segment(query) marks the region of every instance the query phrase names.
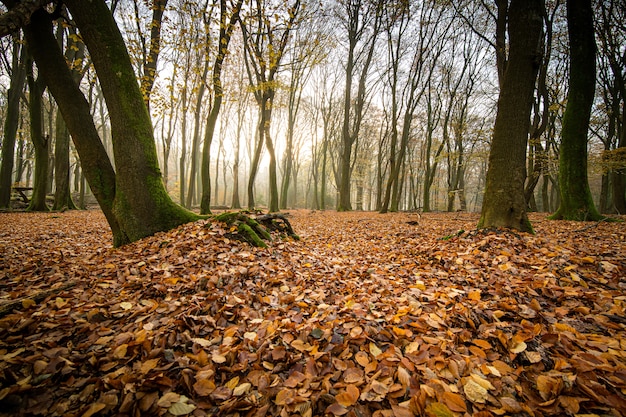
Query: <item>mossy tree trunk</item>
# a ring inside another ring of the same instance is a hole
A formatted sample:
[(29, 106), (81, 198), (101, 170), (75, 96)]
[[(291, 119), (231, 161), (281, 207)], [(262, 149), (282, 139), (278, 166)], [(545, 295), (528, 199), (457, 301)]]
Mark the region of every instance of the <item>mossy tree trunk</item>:
[(82, 170), (113, 232), (114, 243), (119, 244), (127, 241), (125, 236), (112, 211), (113, 200), (115, 193), (115, 173), (92, 119), (89, 104), (73, 79), (64, 57), (52, 32), (52, 22), (50, 17), (44, 10), (39, 10), (32, 15), (30, 24), (24, 28), (25, 36), (31, 53), (38, 64), (38, 69), (55, 99), (64, 118), (80, 157)]
[(501, 80), (501, 87), (489, 159), (489, 166), (486, 178), (485, 195), (478, 227), (502, 227), (531, 232), (532, 228), (527, 216), (524, 194), (526, 151), (530, 125), (530, 117), (535, 83), (541, 60), (540, 40), (543, 34), (543, 0), (512, 0), (508, 12), (508, 32), (510, 41), (508, 62)]
[(560, 207), (550, 218), (584, 221), (596, 221), (602, 218), (594, 204), (589, 186), (587, 172), (587, 140), (591, 112), (595, 91), (596, 67), (595, 63), (596, 51), (591, 0), (567, 0), (567, 17), (570, 48), (570, 65), (569, 88), (567, 103), (563, 118), (562, 135), (559, 160), (559, 185), (561, 200)]
[(120, 32), (110, 11), (103, 0), (87, 2), (80, 0), (68, 0), (66, 2), (77, 24), (95, 67), (109, 111), (116, 170), (116, 185), (113, 212), (129, 240), (133, 241), (196, 219), (197, 216), (174, 203), (166, 192), (159, 167), (158, 160), (151, 121), (132, 67), (129, 55)]
[(228, 52), (228, 47), (233, 32), (236, 26), (243, 0), (238, 0), (232, 7), (231, 15), (229, 21), (227, 21), (228, 13), (226, 0), (220, 0), (220, 29), (218, 43), (220, 46), (214, 62), (212, 79), (213, 91), (213, 104), (207, 120), (205, 135), (202, 152), (201, 171), (202, 191), (200, 207), (202, 214), (210, 214), (211, 196), (210, 159), (210, 149), (223, 99), (223, 91), (221, 79), (221, 75), (224, 61)]
[(111, 122), (116, 174), (101, 142), (89, 111), (89, 105), (75, 83), (53, 35), (50, 16), (42, 9), (34, 13), (26, 31), (32, 51), (40, 71), (57, 102), (76, 146), (85, 175), (111, 227), (115, 246), (125, 244), (196, 219), (198, 216), (176, 205), (166, 193), (159, 168), (151, 123), (124, 42), (109, 10), (103, 0), (88, 2), (79, 1), (66, 1), (92, 58), (109, 110)]
[(70, 165), (69, 154), (70, 136), (62, 116), (59, 112), (56, 117), (56, 123), (55, 162), (55, 193), (53, 210), (77, 209), (71, 197), (70, 188)]

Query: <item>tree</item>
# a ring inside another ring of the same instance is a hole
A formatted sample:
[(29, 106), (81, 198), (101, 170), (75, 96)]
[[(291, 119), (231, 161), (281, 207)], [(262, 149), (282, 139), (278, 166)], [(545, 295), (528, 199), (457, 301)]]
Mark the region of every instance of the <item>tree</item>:
[(212, 78), (213, 96), (212, 106), (207, 121), (202, 152), (201, 173), (202, 186), (201, 207), (201, 214), (210, 214), (211, 193), (210, 164), (210, 149), (218, 117), (223, 99), (223, 90), (221, 76), (224, 61), (228, 52), (228, 48), (236, 23), (238, 20), (243, 0), (238, 0), (232, 4), (229, 17), (228, 8), (225, 0), (220, 0), (220, 26), (218, 44), (218, 51), (214, 61)]
[(591, 0), (567, 0), (567, 16), (570, 53), (570, 69), (568, 98), (563, 121), (559, 162), (559, 185), (561, 200), (560, 208), (550, 218), (585, 221), (596, 221), (602, 218), (595, 207), (589, 187), (587, 169), (587, 141), (591, 111), (595, 93), (596, 65), (596, 49)]
[(543, 0), (512, 0), (508, 10), (509, 55), (502, 78), (495, 123), (489, 158), (489, 165), (486, 177), (485, 195), (478, 227), (506, 227), (531, 232), (532, 228), (527, 216), (524, 193), (526, 150), (530, 125), (530, 116), (536, 79), (541, 59), (540, 41), (543, 33), (543, 19), (544, 7)]
[(626, 106), (624, 102), (626, 98), (626, 50), (623, 45), (626, 40), (626, 25), (623, 20), (625, 12), (619, 1), (612, 0), (600, 2), (596, 27), (599, 41), (599, 86), (602, 90), (602, 96), (608, 121), (605, 134), (598, 135), (604, 145), (603, 160), (604, 164), (602, 190), (600, 209), (602, 213), (613, 211), (622, 214), (626, 213), (626, 131), (624, 123), (626, 119)]
[(9, 207), (11, 194), (15, 144), (19, 122), (20, 102), (24, 86), (26, 74), (26, 61), (24, 58), (24, 50), (21, 45), (20, 37), (16, 34), (13, 38), (11, 73), (4, 124), (4, 137), (2, 143), (2, 157), (0, 169), (0, 208), (5, 208)]
[[(352, 150), (357, 141), (366, 105), (367, 92), (366, 85), (378, 37), (381, 32), (383, 18), (383, 1), (379, 0), (346, 0), (343, 4), (345, 11), (345, 24), (348, 38), (347, 57), (345, 68), (345, 86), (343, 104), (343, 120), (342, 125), (340, 162), (338, 176), (339, 184), (339, 193), (337, 207), (339, 211), (351, 210), (351, 175), (354, 164)], [(357, 78), (356, 95), (353, 89), (353, 85), (355, 77)], [(363, 49), (358, 49), (360, 44)]]
[(270, 132), (275, 97), (277, 90), (277, 74), (280, 68), (292, 30), (300, 12), (300, 0), (296, 0), (284, 10), (276, 9), (271, 11), (270, 4), (265, 0), (255, 0), (255, 5), (250, 15), (240, 19), (240, 23), (244, 39), (244, 48), (246, 67), (253, 94), (259, 108), (258, 137), (251, 168), (248, 185), (248, 208), (254, 208), (254, 186), (263, 144), (265, 144), (269, 155), (269, 173), (270, 191), (269, 212), (275, 212), (279, 210), (277, 175), (277, 168), (275, 148)]
[[(112, 229), (114, 245), (118, 246), (196, 219), (196, 215), (173, 203), (164, 188), (158, 162), (151, 122), (122, 37), (110, 11), (103, 0), (86, 3), (80, 0), (67, 0), (66, 3), (89, 51), (109, 109), (116, 171), (114, 171), (98, 135), (90, 113), (89, 105), (73, 80), (64, 58), (52, 33), (52, 17), (42, 8), (33, 13), (25, 30), (27, 41), (40, 73), (58, 104), (77, 148), (85, 175)], [(3, 0), (10, 8), (16, 4), (11, 0)]]
[[(57, 111), (55, 125), (55, 142), (54, 153), (55, 173), (54, 177), (55, 183), (55, 194), (53, 210), (76, 209), (70, 193), (70, 135), (61, 113)], [(77, 35), (75, 28), (69, 27), (70, 32), (67, 38), (67, 43), (65, 55), (67, 61), (70, 66), (75, 83), (79, 85), (87, 67), (83, 62), (85, 55), (85, 48), (84, 44)], [(61, 47), (65, 38), (63, 25), (58, 25), (57, 32), (57, 39)]]
[(49, 166), (49, 160), (50, 138), (48, 134), (44, 135), (42, 107), (42, 96), (45, 89), (45, 84), (40, 76), (35, 77), (33, 69), (34, 65), (31, 59), (27, 59), (27, 83), (29, 88), (28, 103), (30, 122), (30, 138), (33, 144), (35, 155), (35, 173), (32, 196), (27, 211), (48, 211), (49, 208), (46, 203), (47, 185)]

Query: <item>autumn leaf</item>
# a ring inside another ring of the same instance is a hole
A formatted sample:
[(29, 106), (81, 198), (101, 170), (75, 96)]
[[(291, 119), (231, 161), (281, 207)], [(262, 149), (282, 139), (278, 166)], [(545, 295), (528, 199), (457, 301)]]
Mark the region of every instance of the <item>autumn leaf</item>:
[(463, 387), (464, 392), (470, 401), (476, 403), (483, 403), (486, 401), (488, 393), (487, 389), (482, 386), (476, 382), (472, 379), (469, 379)]
[(467, 407), (464, 400), (462, 396), (458, 394), (450, 392), (444, 392), (442, 398), (442, 399), (445, 404), (451, 411), (456, 412), (467, 412)]
[(213, 392), (214, 391), (216, 387), (213, 381), (206, 379), (200, 379), (195, 382), (193, 386), (194, 390), (198, 395), (203, 396), (207, 396)]
[(353, 405), (358, 401), (360, 393), (359, 389), (354, 385), (350, 384), (346, 386), (345, 391), (344, 391), (335, 396), (336, 401), (341, 405), (345, 407), (349, 407)]
[[(0, 309), (12, 302), (10, 312), (0, 318), (0, 363), (6, 378), (0, 382), (2, 407), (18, 392), (23, 408), (4, 413), (42, 415), (55, 408), (74, 415), (211, 414), (215, 409), (253, 415), (347, 415), (354, 413), (395, 417), (472, 414), (477, 417), (515, 414), (592, 415), (603, 409), (626, 415), (624, 366), (626, 301), (619, 274), (626, 269), (624, 242), (626, 223), (601, 223), (581, 233), (573, 223), (546, 221), (543, 215), (530, 213), (537, 235), (475, 230), (478, 213), (423, 213), (418, 228), (406, 226), (415, 214), (329, 213), (292, 210), (289, 217), (302, 234), (302, 241), (276, 239), (263, 251), (226, 237), (228, 230), (206, 219), (112, 250), (106, 219), (97, 211), (46, 214), (0, 213), (1, 286)], [(438, 238), (459, 230), (472, 230), (445, 242)], [(105, 385), (90, 382), (99, 374)], [(68, 383), (59, 391), (58, 376)], [(73, 288), (62, 287), (68, 281), (77, 282)]]

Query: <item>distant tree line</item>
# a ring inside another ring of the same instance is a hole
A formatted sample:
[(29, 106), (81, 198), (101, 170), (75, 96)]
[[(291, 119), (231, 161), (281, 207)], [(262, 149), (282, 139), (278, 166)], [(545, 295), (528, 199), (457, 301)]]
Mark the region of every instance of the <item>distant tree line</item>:
[(626, 137), (625, 128), (626, 18), (623, 0), (498, 0), (477, 2), (469, 0), (335, 0), (321, 3), (305, 0), (159, 0), (94, 1), (6, 0), (0, 17), (2, 141), (0, 159), (0, 208), (9, 208), (15, 187), (31, 188), (29, 211), (73, 209), (84, 204), (86, 194), (94, 196), (110, 223), (116, 246), (209, 214), (212, 207), (264, 207), (273, 212), (289, 208), (392, 211), (405, 210), (481, 210), (480, 227), (501, 226), (533, 231), (526, 212), (545, 211), (560, 219), (597, 220), (606, 214), (626, 214)]

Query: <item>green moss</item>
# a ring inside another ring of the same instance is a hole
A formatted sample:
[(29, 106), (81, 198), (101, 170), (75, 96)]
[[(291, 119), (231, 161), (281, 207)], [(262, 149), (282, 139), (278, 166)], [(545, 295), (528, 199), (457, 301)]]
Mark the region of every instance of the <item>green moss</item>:
[(266, 248), (267, 246), (263, 240), (259, 236), (252, 227), (247, 224), (242, 222), (238, 226), (238, 232), (242, 239), (257, 247)]

